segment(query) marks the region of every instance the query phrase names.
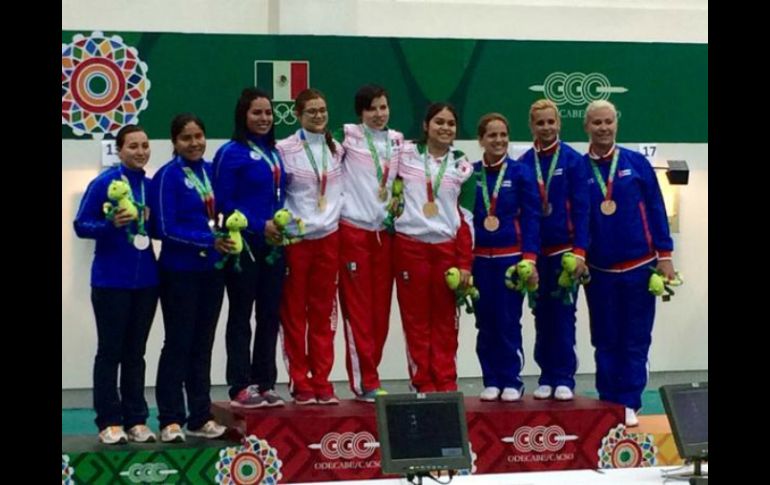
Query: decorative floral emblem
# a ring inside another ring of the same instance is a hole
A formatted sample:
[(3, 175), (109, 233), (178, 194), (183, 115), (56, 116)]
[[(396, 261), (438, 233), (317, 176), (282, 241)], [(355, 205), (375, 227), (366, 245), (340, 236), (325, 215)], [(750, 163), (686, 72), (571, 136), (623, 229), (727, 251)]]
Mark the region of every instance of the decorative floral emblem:
[(627, 433), (625, 425), (620, 424), (608, 432), (602, 440), (602, 444), (598, 451), (599, 459), (598, 468), (617, 468), (648, 467), (657, 465), (657, 448), (652, 435), (644, 433)]
[(270, 446), (266, 440), (261, 440), (253, 435), (243, 438), (241, 447), (226, 447), (219, 451), (220, 460), (216, 465), (217, 473), (216, 477), (217, 483), (225, 485), (254, 485), (258, 484), (275, 485), (282, 477), (280, 470), (282, 463), (278, 458), (276, 449)]
[(147, 98), (151, 83), (147, 77), (147, 64), (139, 59), (136, 49), (126, 45), (120, 36), (105, 37), (103, 33), (96, 31), (88, 37), (76, 33), (71, 44), (62, 44), (62, 124), (70, 126), (75, 135), (90, 135), (95, 139), (100, 139), (106, 134), (115, 134), (123, 125), (138, 123), (138, 114), (148, 106)]

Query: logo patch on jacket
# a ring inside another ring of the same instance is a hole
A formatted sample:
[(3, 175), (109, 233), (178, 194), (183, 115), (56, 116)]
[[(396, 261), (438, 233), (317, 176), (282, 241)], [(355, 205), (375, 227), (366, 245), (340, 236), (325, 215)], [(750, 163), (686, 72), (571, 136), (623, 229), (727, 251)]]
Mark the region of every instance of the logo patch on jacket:
[(503, 180), (502, 184), (500, 185), (503, 187), (508, 187), (508, 188), (512, 187), (512, 181), (510, 180)]
[(618, 177), (622, 177), (631, 175), (633, 170), (629, 169), (618, 170)]
[(556, 176), (563, 175), (563, 168), (557, 168), (556, 170), (555, 168), (553, 175)]

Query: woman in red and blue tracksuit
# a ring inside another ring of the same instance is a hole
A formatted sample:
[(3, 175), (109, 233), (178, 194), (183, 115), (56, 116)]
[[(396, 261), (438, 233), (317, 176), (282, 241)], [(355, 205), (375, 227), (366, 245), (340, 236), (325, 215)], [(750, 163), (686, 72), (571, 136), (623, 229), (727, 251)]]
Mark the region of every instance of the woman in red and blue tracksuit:
[[(150, 183), (144, 170), (150, 156), (150, 145), (146, 134), (140, 126), (127, 125), (118, 132), (116, 142), (121, 164), (106, 170), (90, 183), (82, 199), (74, 224), (78, 237), (96, 240), (95, 255), (91, 271), (91, 297), (96, 321), (98, 341), (93, 374), (94, 381), (93, 398), (101, 442), (109, 444), (131, 441), (155, 441), (155, 436), (145, 425), (149, 410), (144, 396), (145, 378), (145, 347), (158, 302), (158, 271), (155, 256), (145, 228), (149, 211), (146, 196)], [(106, 217), (103, 205), (107, 202), (108, 186), (117, 179), (129, 183), (132, 200), (139, 210), (136, 219), (122, 209)], [(120, 372), (120, 393), (118, 393), (118, 376)]]
[[(240, 255), (240, 272), (230, 263), (224, 268), (229, 305), (226, 335), (227, 359), (227, 378), (232, 405), (244, 407), (280, 406), (285, 402), (274, 390), (277, 377), (276, 355), (277, 339), (280, 326), (279, 310), (285, 267), (285, 257), (280, 257), (268, 264), (267, 258), (275, 247), (267, 243), (281, 240), (281, 235), (272, 220), (274, 213), (283, 206), (285, 198), (286, 175), (281, 158), (275, 146), (272, 104), (268, 94), (258, 88), (250, 87), (243, 90), (236, 104), (234, 133), (232, 139), (218, 150), (213, 160), (214, 184), (218, 208), (226, 218), (237, 209), (246, 216), (249, 225), (242, 233), (248, 246)], [(251, 316), (254, 312), (256, 324), (252, 342)]]
[(672, 259), (673, 245), (662, 195), (652, 166), (643, 155), (616, 145), (617, 117), (614, 105), (606, 101), (595, 101), (587, 107), (584, 127), (590, 138), (589, 153), (583, 157), (589, 172), (590, 222), (590, 241), (587, 253), (592, 279), (586, 290), (597, 369), (596, 386), (601, 399), (622, 404), (626, 407), (626, 425), (633, 426), (639, 424), (635, 413), (641, 406), (641, 396), (647, 381), (647, 365), (655, 311), (655, 297), (647, 290), (652, 268), (657, 269), (667, 280), (675, 277)]
[[(507, 119), (499, 113), (490, 113), (481, 118), (478, 125), (478, 137), (484, 152), (482, 159), (473, 165), (477, 181), (473, 220), (475, 236), (473, 275), (480, 297), (476, 305), (478, 334), (476, 350), (481, 364), (485, 389), (480, 393), (483, 401), (502, 400), (508, 402), (520, 400), (524, 385), (519, 375), (524, 363), (521, 323), (523, 297), (522, 293), (508, 289), (505, 284), (506, 269), (524, 259), (531, 261), (534, 267), (539, 249), (539, 205), (536, 185), (531, 168), (508, 157), (509, 127)], [(537, 271), (535, 267), (530, 281), (537, 281)]]
[[(224, 294), (224, 274), (214, 267), (221, 255), (232, 250), (232, 241), (218, 235), (216, 229), (216, 201), (211, 183), (212, 173), (211, 164), (202, 158), (206, 148), (205, 128), (202, 121), (192, 113), (175, 116), (171, 124), (171, 135), (175, 157), (161, 168), (153, 177), (152, 192), (155, 203), (154, 236), (163, 241), (159, 259), (161, 283), (160, 297), (165, 333), (158, 369), (156, 391), (162, 442), (185, 441), (185, 436), (181, 428), (187, 422), (187, 434), (214, 439), (224, 434), (226, 428), (216, 423), (210, 410), (210, 377), (211, 357), (216, 328)], [(187, 401), (187, 411), (185, 407), (185, 390)]]
[(575, 348), (577, 291), (565, 296), (557, 283), (562, 270), (561, 263), (563, 253), (570, 252), (576, 255), (577, 265), (572, 277), (577, 279), (586, 272), (585, 258), (588, 241), (588, 188), (585, 167), (581, 154), (559, 139), (561, 121), (557, 106), (551, 100), (541, 99), (532, 104), (529, 114), (529, 125), (535, 140), (533, 148), (528, 151), (518, 160), (531, 168), (536, 175), (542, 217), (540, 226), (541, 248), (538, 260), (539, 288), (534, 310), (536, 333), (534, 357), (541, 370), (538, 387), (533, 393), (535, 398), (544, 399), (552, 396), (558, 400), (569, 400), (574, 397), (575, 375), (578, 364)]

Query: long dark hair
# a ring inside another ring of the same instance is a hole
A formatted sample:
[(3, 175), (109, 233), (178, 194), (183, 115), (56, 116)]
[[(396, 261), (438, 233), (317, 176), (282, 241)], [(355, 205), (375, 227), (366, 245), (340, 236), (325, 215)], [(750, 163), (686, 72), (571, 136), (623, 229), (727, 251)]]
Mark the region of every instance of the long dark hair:
[[(190, 113), (183, 113), (175, 116), (172, 120), (170, 129), (172, 145), (174, 144), (176, 139), (188, 123), (193, 122), (198, 125), (205, 135), (206, 133), (206, 129), (204, 123), (197, 115)], [(173, 150), (173, 155), (178, 155), (175, 148)]]
[[(270, 102), (271, 111), (273, 106), (271, 99), (267, 93), (257, 87), (248, 87), (243, 89), (237, 101), (234, 113), (234, 131), (231, 140), (247, 144), (247, 135), (251, 132), (248, 130), (246, 120), (248, 111), (253, 100), (261, 98), (265, 98)], [(270, 150), (275, 147), (275, 140), (274, 123), (264, 137)]]
[(418, 144), (427, 145), (428, 135), (427, 127), (432, 119), (434, 117), (441, 111), (445, 109), (449, 110), (455, 118), (456, 125), (459, 125), (459, 118), (453, 105), (447, 102), (435, 102), (428, 106), (423, 122), (423, 130), (420, 139), (418, 140)]
[[(312, 88), (308, 88), (299, 93), (295, 100), (295, 111), (298, 117), (300, 118), (307, 102), (313, 99), (322, 99), (328, 105), (325, 95), (319, 90)], [(327, 127), (324, 134), (326, 143), (330, 150), (332, 155), (336, 155), (336, 148), (331, 133), (328, 129), (328, 120), (327, 123)]]

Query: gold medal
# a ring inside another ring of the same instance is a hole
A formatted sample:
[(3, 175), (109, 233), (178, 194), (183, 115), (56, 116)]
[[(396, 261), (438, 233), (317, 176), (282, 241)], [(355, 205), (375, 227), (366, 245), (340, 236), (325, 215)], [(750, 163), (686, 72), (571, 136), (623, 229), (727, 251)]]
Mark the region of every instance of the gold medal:
[(496, 216), (492, 215), (488, 215), (483, 221), (483, 225), (486, 230), (490, 232), (495, 232), (499, 228), (500, 222)]
[(617, 207), (615, 201), (611, 200), (606, 200), (601, 203), (600, 208), (603, 215), (609, 216), (613, 215), (616, 211)]
[(388, 192), (386, 187), (385, 186), (381, 186), (380, 188), (379, 186), (378, 194), (379, 200), (383, 202), (387, 201), (388, 196)]
[(547, 203), (549, 204), (543, 206), (543, 210), (542, 212), (544, 217), (547, 217), (551, 215), (553, 211), (553, 208), (551, 203)]
[(427, 201), (423, 206), (423, 212), (426, 217), (431, 218), (437, 215), (439, 211), (439, 209), (436, 203), (431, 201)]
[(324, 212), (326, 209), (327, 205), (327, 201), (326, 196), (322, 195), (320, 196), (319, 196), (317, 205), (319, 212)]

